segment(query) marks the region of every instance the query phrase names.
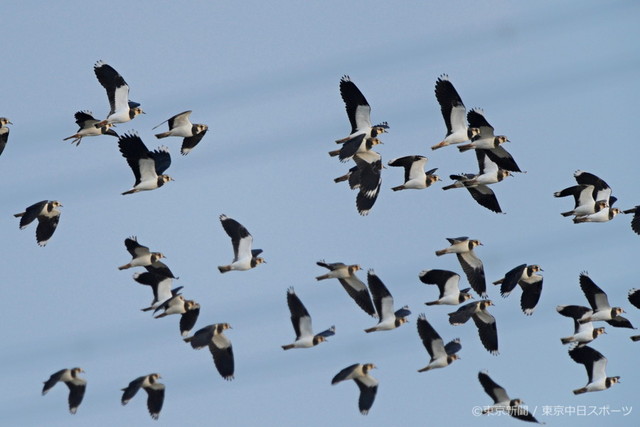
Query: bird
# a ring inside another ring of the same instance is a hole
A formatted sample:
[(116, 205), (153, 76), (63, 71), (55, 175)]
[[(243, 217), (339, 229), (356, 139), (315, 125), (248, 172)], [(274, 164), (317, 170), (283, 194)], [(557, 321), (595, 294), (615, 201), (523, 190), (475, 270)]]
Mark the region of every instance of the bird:
[(579, 323), (585, 323), (589, 321), (606, 321), (613, 326), (631, 328), (635, 329), (627, 319), (620, 315), (626, 311), (619, 307), (610, 307), (607, 295), (601, 288), (596, 285), (586, 272), (582, 272), (579, 277), (580, 286), (592, 309), (592, 313), (583, 318), (579, 319)]
[(8, 118), (4, 117), (0, 117), (0, 155), (1, 155), (5, 148), (8, 141), (8, 137), (10, 132), (10, 129), (5, 125), (9, 124), (13, 124)]
[(140, 108), (140, 104), (133, 102), (129, 100), (129, 87), (121, 75), (111, 66), (100, 60), (94, 66), (94, 72), (99, 82), (106, 90), (110, 106), (110, 111), (106, 119), (95, 124), (96, 127), (101, 127), (107, 124), (122, 123), (128, 122), (140, 114), (144, 114), (144, 111)]
[(564, 344), (577, 343), (577, 345), (583, 345), (589, 343), (595, 339), (600, 335), (606, 333), (605, 328), (603, 327), (594, 328), (592, 322), (581, 323), (577, 320), (573, 318), (574, 326), (574, 334), (568, 337), (561, 338), (561, 343)]
[(411, 314), (407, 305), (394, 312), (393, 307), (393, 298), (387, 288), (381, 280), (375, 273), (373, 269), (368, 269), (367, 280), (379, 320), (377, 325), (370, 328), (365, 329), (365, 332), (383, 331), (395, 329), (408, 321), (406, 317)]
[(220, 273), (232, 271), (244, 271), (249, 270), (265, 262), (264, 258), (257, 256), (264, 251), (261, 249), (252, 249), (253, 237), (245, 227), (235, 220), (222, 214), (219, 218), (223, 228), (227, 234), (231, 239), (234, 253), (234, 257), (232, 263), (227, 265), (218, 266)]
[(441, 179), (435, 173), (437, 168), (425, 172), (424, 168), (429, 158), (419, 155), (414, 155), (410, 156), (406, 156), (394, 159), (388, 162), (388, 165), (394, 167), (404, 167), (404, 184), (398, 186), (392, 187), (392, 191), (397, 191), (409, 189), (423, 189), (427, 188)]
[(626, 210), (623, 211), (624, 214), (633, 214), (633, 216), (631, 222), (631, 227), (634, 232), (639, 235), (640, 235), (640, 205), (638, 205), (633, 208)]
[(607, 222), (613, 219), (617, 214), (622, 212), (617, 208), (605, 207), (600, 210), (592, 214), (582, 216), (574, 217), (573, 220), (574, 223), (595, 222)]
[(455, 188), (466, 188), (477, 203), (486, 208), (496, 213), (503, 213), (494, 192), (487, 186), (503, 180), (512, 174), (508, 170), (499, 168), (498, 164), (491, 159), (488, 154), (489, 150), (475, 150), (479, 168), (478, 174), (458, 174), (450, 175), (450, 178), (457, 182), (443, 187), (443, 191)]
[(484, 245), (480, 241), (463, 236), (455, 238), (447, 238), (451, 246), (435, 252), (438, 257), (450, 253), (455, 253), (468, 280), (474, 291), (482, 298), (487, 298), (486, 287), (486, 283), (484, 269), (482, 261), (477, 257), (473, 249), (480, 245)]
[(419, 273), (419, 279), (422, 283), (429, 284), (434, 284), (438, 286), (439, 290), (439, 296), (437, 300), (424, 303), (429, 306), (434, 305), (458, 305), (474, 297), (468, 291), (472, 288), (459, 289), (459, 284), (460, 276), (456, 273), (448, 270), (432, 269), (430, 270), (424, 270)]
[(362, 93), (348, 75), (344, 75), (340, 81), (339, 87), (341, 96), (345, 104), (346, 111), (351, 125), (351, 131), (350, 135), (344, 138), (337, 140), (336, 143), (349, 143), (357, 149), (362, 141), (375, 138), (383, 133), (386, 133), (389, 127), (387, 121), (373, 126), (370, 119), (371, 107)]
[(349, 380), (354, 380), (360, 391), (358, 406), (360, 411), (363, 415), (367, 415), (374, 402), (379, 382), (375, 378), (370, 375), (370, 371), (376, 368), (376, 365), (372, 363), (366, 363), (362, 364), (358, 363), (349, 366), (343, 369), (333, 377), (331, 384), (334, 385), (342, 381)]
[(418, 370), (418, 372), (424, 372), (432, 369), (443, 368), (449, 365), (460, 358), (457, 354), (462, 348), (459, 338), (452, 340), (445, 345), (443, 340), (426, 318), (426, 314), (422, 313), (418, 316), (417, 324), (417, 328), (419, 336), (424, 346), (431, 358), (427, 366)]
[(502, 144), (509, 141), (507, 137), (503, 135), (495, 136), (493, 127), (489, 124), (484, 115), (484, 110), (475, 108), (467, 113), (467, 119), (470, 127), (479, 129), (479, 134), (473, 137), (471, 144), (458, 146), (459, 151), (463, 152), (470, 149), (487, 149), (487, 155), (497, 164), (500, 169), (507, 170), (513, 172), (522, 172), (510, 153), (502, 147)]
[(524, 314), (528, 315), (532, 314), (540, 298), (543, 284), (543, 277), (536, 273), (544, 270), (538, 265), (532, 265), (522, 264), (507, 272), (504, 277), (494, 282), (493, 285), (501, 285), (501, 296), (508, 297), (517, 284), (522, 288), (521, 304), (521, 308)]
[(154, 314), (162, 309), (163, 312), (155, 316), (156, 319), (175, 314), (180, 314), (181, 318), (179, 324), (180, 331), (182, 337), (186, 337), (196, 324), (200, 311), (200, 304), (199, 304), (193, 300), (185, 300), (181, 294), (175, 294), (161, 304), (154, 310)]
[(434, 150), (452, 144), (458, 144), (471, 139), (480, 133), (478, 128), (467, 127), (466, 118), (466, 109), (458, 93), (446, 74), (442, 74), (436, 81), (435, 88), (435, 95), (440, 106), (447, 130), (446, 137), (439, 143), (431, 147)]
[(597, 201), (593, 198), (594, 186), (592, 185), (581, 184), (569, 187), (554, 193), (554, 197), (561, 197), (574, 196), (574, 207), (571, 211), (562, 212), (561, 215), (565, 217), (572, 216), (580, 217), (596, 213), (609, 206), (607, 200), (601, 200)]
[(483, 300), (469, 303), (462, 306), (456, 311), (448, 314), (449, 318), (449, 323), (453, 325), (460, 325), (466, 323), (472, 317), (477, 328), (480, 339), (485, 349), (493, 355), (498, 355), (498, 341), (496, 320), (486, 309), (490, 306), (494, 305), (491, 300)]
[(48, 242), (54, 233), (59, 223), (61, 213), (58, 208), (63, 206), (60, 202), (55, 200), (51, 201), (47, 200), (43, 200), (32, 205), (26, 208), (24, 212), (14, 214), (14, 217), (20, 217), (19, 228), (23, 229), (36, 219), (38, 220), (38, 225), (36, 229), (36, 241), (39, 246), (44, 247)]
[(123, 393), (121, 400), (123, 406), (127, 404), (137, 393), (142, 387), (147, 393), (147, 407), (152, 419), (156, 420), (158, 419), (163, 405), (165, 394), (165, 385), (157, 381), (162, 377), (157, 373), (153, 373), (148, 375), (139, 377), (130, 382), (128, 386), (122, 389)]
[(119, 137), (118, 143), (120, 151), (130, 167), (135, 177), (135, 182), (132, 189), (121, 193), (124, 195), (135, 193), (141, 191), (147, 191), (157, 189), (174, 179), (168, 175), (164, 174), (171, 164), (171, 157), (167, 147), (162, 146), (153, 151), (149, 151), (139, 136), (134, 133), (129, 133)]
[(347, 265), (341, 262), (331, 263), (327, 263), (323, 260), (316, 262), (317, 265), (329, 269), (329, 273), (316, 277), (317, 282), (318, 281), (334, 278), (338, 279), (340, 283), (349, 295), (363, 311), (372, 316), (377, 317), (376, 311), (373, 304), (367, 287), (355, 274), (357, 271), (362, 269), (359, 264)]
[(49, 379), (45, 381), (42, 391), (42, 395), (44, 395), (60, 381), (64, 382), (69, 389), (68, 401), (70, 413), (75, 414), (84, 397), (87, 381), (77, 375), (86, 372), (81, 368), (75, 367), (70, 369), (63, 369), (58, 371), (51, 375)]
[(586, 369), (588, 377), (588, 381), (586, 385), (578, 389), (573, 390), (574, 395), (590, 392), (600, 391), (608, 389), (614, 384), (620, 382), (620, 376), (610, 377), (606, 377), (606, 371), (607, 359), (598, 351), (586, 345), (582, 346), (577, 346), (569, 350), (569, 355), (576, 363), (583, 364)]
[(291, 321), (296, 335), (295, 342), (282, 346), (283, 350), (287, 350), (295, 348), (309, 348), (317, 345), (322, 342), (326, 342), (326, 338), (335, 334), (335, 326), (332, 326), (328, 329), (316, 334), (313, 333), (312, 320), (310, 315), (300, 299), (296, 294), (293, 287), (289, 287), (287, 293), (287, 303), (291, 316)]
[(142, 267), (151, 265), (154, 262), (165, 257), (161, 252), (151, 252), (149, 248), (138, 243), (136, 236), (131, 236), (125, 239), (124, 243), (127, 250), (132, 255), (132, 260), (126, 264), (118, 267), (119, 270), (128, 269), (134, 267)]
[(181, 152), (182, 155), (186, 155), (199, 143), (206, 133), (208, 129), (208, 126), (204, 124), (192, 124), (189, 118), (192, 112), (190, 109), (181, 113), (175, 115), (156, 126), (152, 129), (155, 129), (166, 122), (168, 121), (169, 131), (155, 134), (156, 138), (160, 139), (171, 136), (180, 137), (184, 138), (182, 143)]
[(524, 402), (520, 398), (511, 399), (508, 395), (505, 389), (493, 381), (486, 372), (479, 372), (478, 378), (485, 392), (491, 397), (494, 402), (494, 404), (483, 410), (481, 414), (485, 414), (493, 412), (504, 412), (517, 419), (524, 421), (539, 423), (535, 417), (529, 412), (527, 408), (523, 406)]
[(196, 331), (193, 336), (182, 339), (191, 345), (193, 349), (199, 349), (208, 346), (213, 358), (215, 366), (219, 373), (224, 379), (229, 381), (234, 379), (234, 359), (231, 341), (225, 336), (223, 332), (232, 327), (227, 323), (219, 323), (206, 326)]
[(110, 127), (113, 127), (113, 123), (107, 123), (99, 127), (94, 126), (101, 121), (95, 119), (90, 111), (79, 111), (74, 114), (78, 127), (80, 127), (75, 134), (63, 139), (64, 141), (72, 139), (71, 143), (77, 146), (79, 145), (83, 137), (90, 136), (108, 135), (118, 137), (120, 136)]

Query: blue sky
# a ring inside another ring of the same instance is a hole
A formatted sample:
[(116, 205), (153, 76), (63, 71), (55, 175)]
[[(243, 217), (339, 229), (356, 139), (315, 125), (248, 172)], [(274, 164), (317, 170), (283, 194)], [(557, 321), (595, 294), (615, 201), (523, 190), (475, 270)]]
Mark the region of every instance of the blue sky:
[[(472, 407), (491, 403), (476, 377), (484, 369), (513, 396), (522, 398), (546, 424), (583, 425), (605, 419), (608, 425), (627, 425), (637, 417), (637, 345), (628, 338), (634, 331), (611, 328), (592, 345), (609, 359), (608, 374), (622, 376), (622, 383), (604, 392), (574, 396), (570, 391), (587, 383), (584, 368), (572, 361), (558, 338), (571, 334), (571, 321), (555, 313), (556, 304), (587, 304), (577, 282), (584, 270), (639, 325), (640, 313), (626, 301), (627, 290), (640, 286), (630, 262), (640, 243), (625, 214), (606, 224), (573, 224), (558, 214), (571, 208), (571, 200), (552, 198), (553, 192), (574, 184), (572, 173), (581, 168), (608, 181), (621, 209), (640, 204), (635, 177), (638, 153), (634, 123), (640, 66), (637, 19), (640, 6), (633, 2), (448, 2), (441, 4), (379, 2), (190, 2), (190, 9), (174, 3), (112, 1), (107, 8), (74, 1), (56, 4), (27, 1), (3, 6), (3, 85), (0, 114), (12, 120), (10, 140), (0, 159), (4, 212), (0, 217), (4, 248), (0, 370), (5, 388), (0, 404), (4, 422), (14, 425), (139, 425), (153, 422), (146, 411), (144, 392), (122, 408), (119, 390), (140, 375), (159, 371), (168, 390), (158, 425), (232, 425), (392, 425), (448, 422), (452, 425), (517, 425), (518, 421), (472, 416)], [(390, 129), (379, 149), (384, 161), (410, 154), (426, 155), (441, 176), (476, 170), (475, 156), (452, 149), (429, 150), (446, 132), (432, 88), (441, 73), (447, 73), (468, 107), (482, 107), (490, 124), (512, 141), (506, 147), (526, 172), (493, 187), (506, 215), (497, 215), (477, 205), (465, 190), (441, 191), (441, 184), (423, 191), (391, 192), (402, 180), (401, 170), (385, 168), (381, 193), (368, 218), (357, 215), (354, 191), (332, 181), (349, 167), (326, 155), (350, 129), (337, 84), (348, 73), (371, 103), (373, 122), (389, 121)], [(121, 197), (134, 181), (113, 137), (87, 138), (77, 148), (61, 140), (77, 131), (72, 114), (85, 109), (105, 118), (109, 103), (92, 70), (99, 59), (121, 72), (146, 114), (116, 128), (120, 134), (135, 129), (151, 149), (160, 145), (150, 128), (177, 113), (191, 108), (193, 122), (209, 124), (209, 133), (187, 157), (179, 156), (179, 139), (165, 140), (174, 160), (168, 172), (176, 180), (155, 191)], [(478, 251), (490, 283), (520, 263), (540, 264), (544, 270), (544, 291), (533, 317), (519, 312), (519, 290), (505, 300), (489, 288), (500, 341), (500, 356), (491, 356), (481, 345), (473, 325), (449, 326), (446, 314), (454, 308), (424, 306), (438, 291), (417, 281), (419, 271), (432, 267), (462, 272), (454, 256), (435, 257), (434, 251), (448, 246), (445, 238), (466, 235), (484, 242)], [(180, 339), (177, 316), (156, 320), (138, 310), (150, 303), (151, 293), (115, 267), (130, 260), (122, 241), (131, 235), (165, 255), (186, 295), (203, 306), (197, 327), (228, 321), (236, 359), (236, 379), (226, 383), (217, 373), (207, 350), (194, 351)], [(375, 270), (401, 306), (407, 304), (413, 312), (409, 323), (392, 332), (363, 333), (376, 322), (357, 308), (336, 281), (316, 282), (318, 260), (353, 262)], [(231, 245), (217, 218), (223, 213), (246, 225), (268, 262), (252, 271), (220, 275), (216, 267), (232, 260)], [(294, 286), (319, 331), (335, 323), (337, 335), (315, 349), (284, 351), (279, 347), (294, 339), (285, 299), (288, 286)], [(417, 315), (423, 311), (444, 339), (461, 338), (461, 359), (446, 369), (417, 374), (429, 359), (415, 331)], [(58, 230), (45, 248), (36, 246), (33, 226), (21, 231), (13, 214), (42, 199), (59, 200), (64, 205)], [(372, 411), (364, 418), (358, 411), (355, 384), (330, 385), (332, 376), (355, 362), (374, 362), (380, 386)], [(83, 366), (89, 387), (76, 416), (67, 413), (65, 386), (59, 385), (42, 398), (41, 383), (59, 368)], [(632, 407), (630, 415), (540, 415), (544, 407), (599, 408), (608, 405), (612, 411)]]

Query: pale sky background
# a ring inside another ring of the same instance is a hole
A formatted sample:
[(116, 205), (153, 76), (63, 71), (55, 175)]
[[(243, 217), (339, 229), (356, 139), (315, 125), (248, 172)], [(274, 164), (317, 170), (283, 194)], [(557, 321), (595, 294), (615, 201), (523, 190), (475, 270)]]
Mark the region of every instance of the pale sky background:
[[(633, 265), (640, 243), (625, 214), (606, 224), (574, 224), (559, 214), (574, 207), (571, 199), (554, 199), (553, 192), (575, 184), (572, 174), (577, 168), (594, 173), (609, 183), (624, 210), (640, 203), (637, 181), (637, 99), (640, 92), (640, 3), (631, 1), (341, 2), (171, 2), (114, 0), (108, 3), (21, 1), (2, 7), (2, 90), (0, 114), (12, 120), (9, 142), (0, 160), (3, 200), (0, 224), (4, 249), (0, 365), (2, 424), (19, 426), (208, 425), (522, 425), (521, 421), (472, 416), (472, 407), (492, 403), (476, 378), (483, 369), (513, 397), (521, 397), (547, 425), (632, 425), (640, 417), (638, 356), (640, 345), (628, 339), (639, 331), (611, 328), (592, 345), (609, 359), (608, 375), (620, 375), (623, 381), (608, 391), (575, 396), (570, 391), (587, 383), (585, 369), (572, 361), (558, 338), (572, 334), (572, 321), (555, 313), (556, 304), (587, 304), (577, 282), (583, 270), (640, 326), (640, 312), (626, 301), (627, 290), (640, 285)], [(462, 272), (454, 255), (435, 257), (434, 251), (448, 246), (445, 238), (467, 235), (484, 242), (476, 253), (484, 261), (488, 284), (521, 263), (542, 265), (545, 289), (534, 315), (526, 318), (519, 309), (520, 289), (504, 300), (494, 286), (488, 290), (498, 327), (500, 356), (492, 356), (482, 348), (474, 325), (449, 326), (446, 314), (457, 307), (427, 307), (422, 303), (436, 298), (438, 289), (419, 283), (418, 272), (432, 267)], [(355, 211), (355, 192), (332, 180), (351, 167), (326, 155), (350, 129), (337, 84), (343, 74), (349, 74), (372, 106), (372, 122), (388, 121), (390, 129), (378, 150), (385, 161), (405, 155), (425, 154), (445, 181), (425, 190), (393, 193), (389, 188), (402, 182), (402, 170), (387, 167), (378, 201), (367, 218)], [(441, 191), (451, 173), (476, 172), (475, 156), (450, 147), (433, 152), (428, 148), (443, 138), (446, 130), (433, 91), (437, 76), (447, 72), (468, 108), (482, 107), (495, 130), (513, 141), (506, 147), (526, 172), (493, 186), (505, 214), (497, 215), (477, 205), (465, 190)], [(186, 296), (203, 306), (195, 329), (216, 322), (229, 322), (236, 363), (235, 381), (225, 382), (217, 373), (208, 350), (193, 351), (179, 336), (177, 316), (157, 320), (139, 310), (151, 301), (151, 292), (132, 280), (133, 270), (116, 270), (130, 259), (122, 241), (130, 235), (165, 255)], [(153, 192), (120, 196), (133, 185), (133, 176), (112, 137), (85, 138), (78, 148), (61, 140), (77, 131), (72, 114), (86, 109), (103, 119), (109, 110), (106, 95), (92, 71), (98, 59), (119, 70), (147, 114), (115, 128), (120, 133), (135, 129), (149, 147), (170, 146), (174, 182)], [(375, 270), (401, 306), (408, 304), (413, 313), (408, 324), (393, 332), (363, 333), (376, 323), (352, 302), (336, 280), (316, 283), (319, 259), (356, 263)], [(246, 225), (268, 262), (251, 271), (220, 274), (215, 266), (231, 262), (232, 247), (217, 218), (223, 213)], [(319, 331), (335, 323), (337, 335), (314, 349), (284, 351), (279, 347), (295, 338), (286, 304), (287, 287), (294, 286)], [(448, 368), (418, 374), (429, 358), (418, 337), (415, 319), (423, 311), (444, 340), (462, 339), (461, 359)], [(21, 231), (13, 214), (42, 199), (59, 200), (64, 205), (58, 230), (44, 249), (35, 245), (35, 224)], [(209, 133), (187, 157), (179, 156), (180, 139), (155, 140), (151, 127), (189, 108), (194, 122), (209, 124)], [(358, 388), (352, 383), (330, 386), (333, 375), (356, 362), (375, 362), (380, 385), (375, 403), (366, 418), (357, 410)], [(159, 421), (150, 419), (142, 390), (125, 408), (120, 405), (121, 389), (136, 377), (158, 371), (168, 389)], [(42, 383), (54, 371), (75, 366), (84, 367), (89, 387), (75, 417), (67, 412), (67, 388), (61, 383), (42, 398)], [(590, 410), (608, 405), (615, 412), (602, 416), (542, 415), (544, 406)]]

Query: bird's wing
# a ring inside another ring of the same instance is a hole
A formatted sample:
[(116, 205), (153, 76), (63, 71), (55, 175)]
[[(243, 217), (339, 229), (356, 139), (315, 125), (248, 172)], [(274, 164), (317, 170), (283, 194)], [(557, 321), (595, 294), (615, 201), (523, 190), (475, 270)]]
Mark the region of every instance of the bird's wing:
[(480, 382), (482, 386), (485, 391), (494, 401), (494, 403), (509, 401), (510, 399), (506, 392), (504, 388), (500, 386), (491, 379), (487, 373), (480, 372), (478, 376)]
[(38, 217), (38, 225), (36, 229), (36, 237), (38, 245), (45, 246), (54, 233), (58, 225), (60, 217), (60, 214), (52, 217)]
[(581, 273), (579, 280), (581, 288), (591, 307), (595, 311), (606, 309), (610, 307), (606, 293), (594, 283), (592, 279), (585, 273)]
[(156, 175), (161, 175), (168, 169), (171, 164), (171, 157), (168, 148), (163, 146), (149, 153), (149, 157), (154, 160), (154, 171)]
[(371, 127), (370, 116), (371, 109), (365, 97), (355, 84), (352, 82), (348, 76), (343, 76), (340, 82), (340, 93), (344, 103), (352, 129), (351, 134), (362, 128)]
[(296, 340), (305, 337), (309, 337), (313, 336), (311, 317), (302, 302), (291, 288), (287, 293), (287, 302), (291, 315), (291, 321), (296, 334)]
[(446, 354), (447, 353), (445, 349), (443, 340), (437, 332), (428, 321), (425, 315), (421, 314), (418, 318), (417, 323), (417, 327), (418, 333), (425, 348), (432, 358), (436, 358)]
[(114, 68), (103, 62), (99, 61), (94, 67), (94, 71), (99, 82), (106, 90), (110, 105), (111, 110), (110, 115), (117, 111), (125, 108), (129, 109), (128, 98), (129, 87), (123, 78)]
[(508, 296), (518, 283), (524, 271), (527, 266), (525, 263), (514, 268), (505, 274), (504, 279), (502, 282), (500, 290), (502, 296), (504, 297)]
[(209, 346), (210, 351), (213, 357), (214, 363), (219, 373), (225, 380), (229, 380), (233, 379), (234, 371), (234, 359), (232, 347), (230, 340), (224, 334), (217, 334), (213, 336)]
[(498, 354), (498, 344), (497, 327), (495, 319), (493, 316), (484, 310), (474, 314), (472, 317), (478, 329), (480, 339), (486, 350), (487, 350), (492, 354)]

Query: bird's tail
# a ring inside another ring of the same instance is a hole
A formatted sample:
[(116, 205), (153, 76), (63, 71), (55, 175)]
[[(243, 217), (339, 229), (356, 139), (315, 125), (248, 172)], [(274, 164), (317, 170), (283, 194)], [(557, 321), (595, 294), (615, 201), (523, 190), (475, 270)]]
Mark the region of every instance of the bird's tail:
[(123, 270), (126, 269), (131, 268), (131, 264), (129, 262), (128, 264), (121, 266), (118, 267), (119, 270)]
[(588, 392), (587, 391), (586, 387), (584, 387), (579, 389), (573, 390), (573, 393), (576, 395), (584, 393)]
[(24, 216), (26, 212), (24, 212), (20, 213), (14, 214), (14, 217), (20, 217)]
[(160, 134), (155, 134), (155, 137), (159, 139), (161, 139), (167, 137), (171, 135), (171, 133), (169, 130), (168, 132), (158, 133)]
[(390, 188), (394, 191), (397, 191), (405, 189), (404, 188), (404, 186), (402, 185), (394, 187)]
[(472, 149), (475, 148), (472, 144), (464, 144), (466, 145), (461, 145), (457, 147), (460, 152), (464, 152)]
[(567, 337), (565, 338), (561, 338), (562, 345), (563, 344), (568, 344), (574, 341), (573, 337)]
[(231, 269), (232, 268), (228, 265), (226, 266), (218, 266), (220, 273), (225, 273), (230, 271)]
[(283, 350), (288, 350), (294, 348), (294, 344), (287, 344), (289, 345), (284, 345), (282, 346)]

